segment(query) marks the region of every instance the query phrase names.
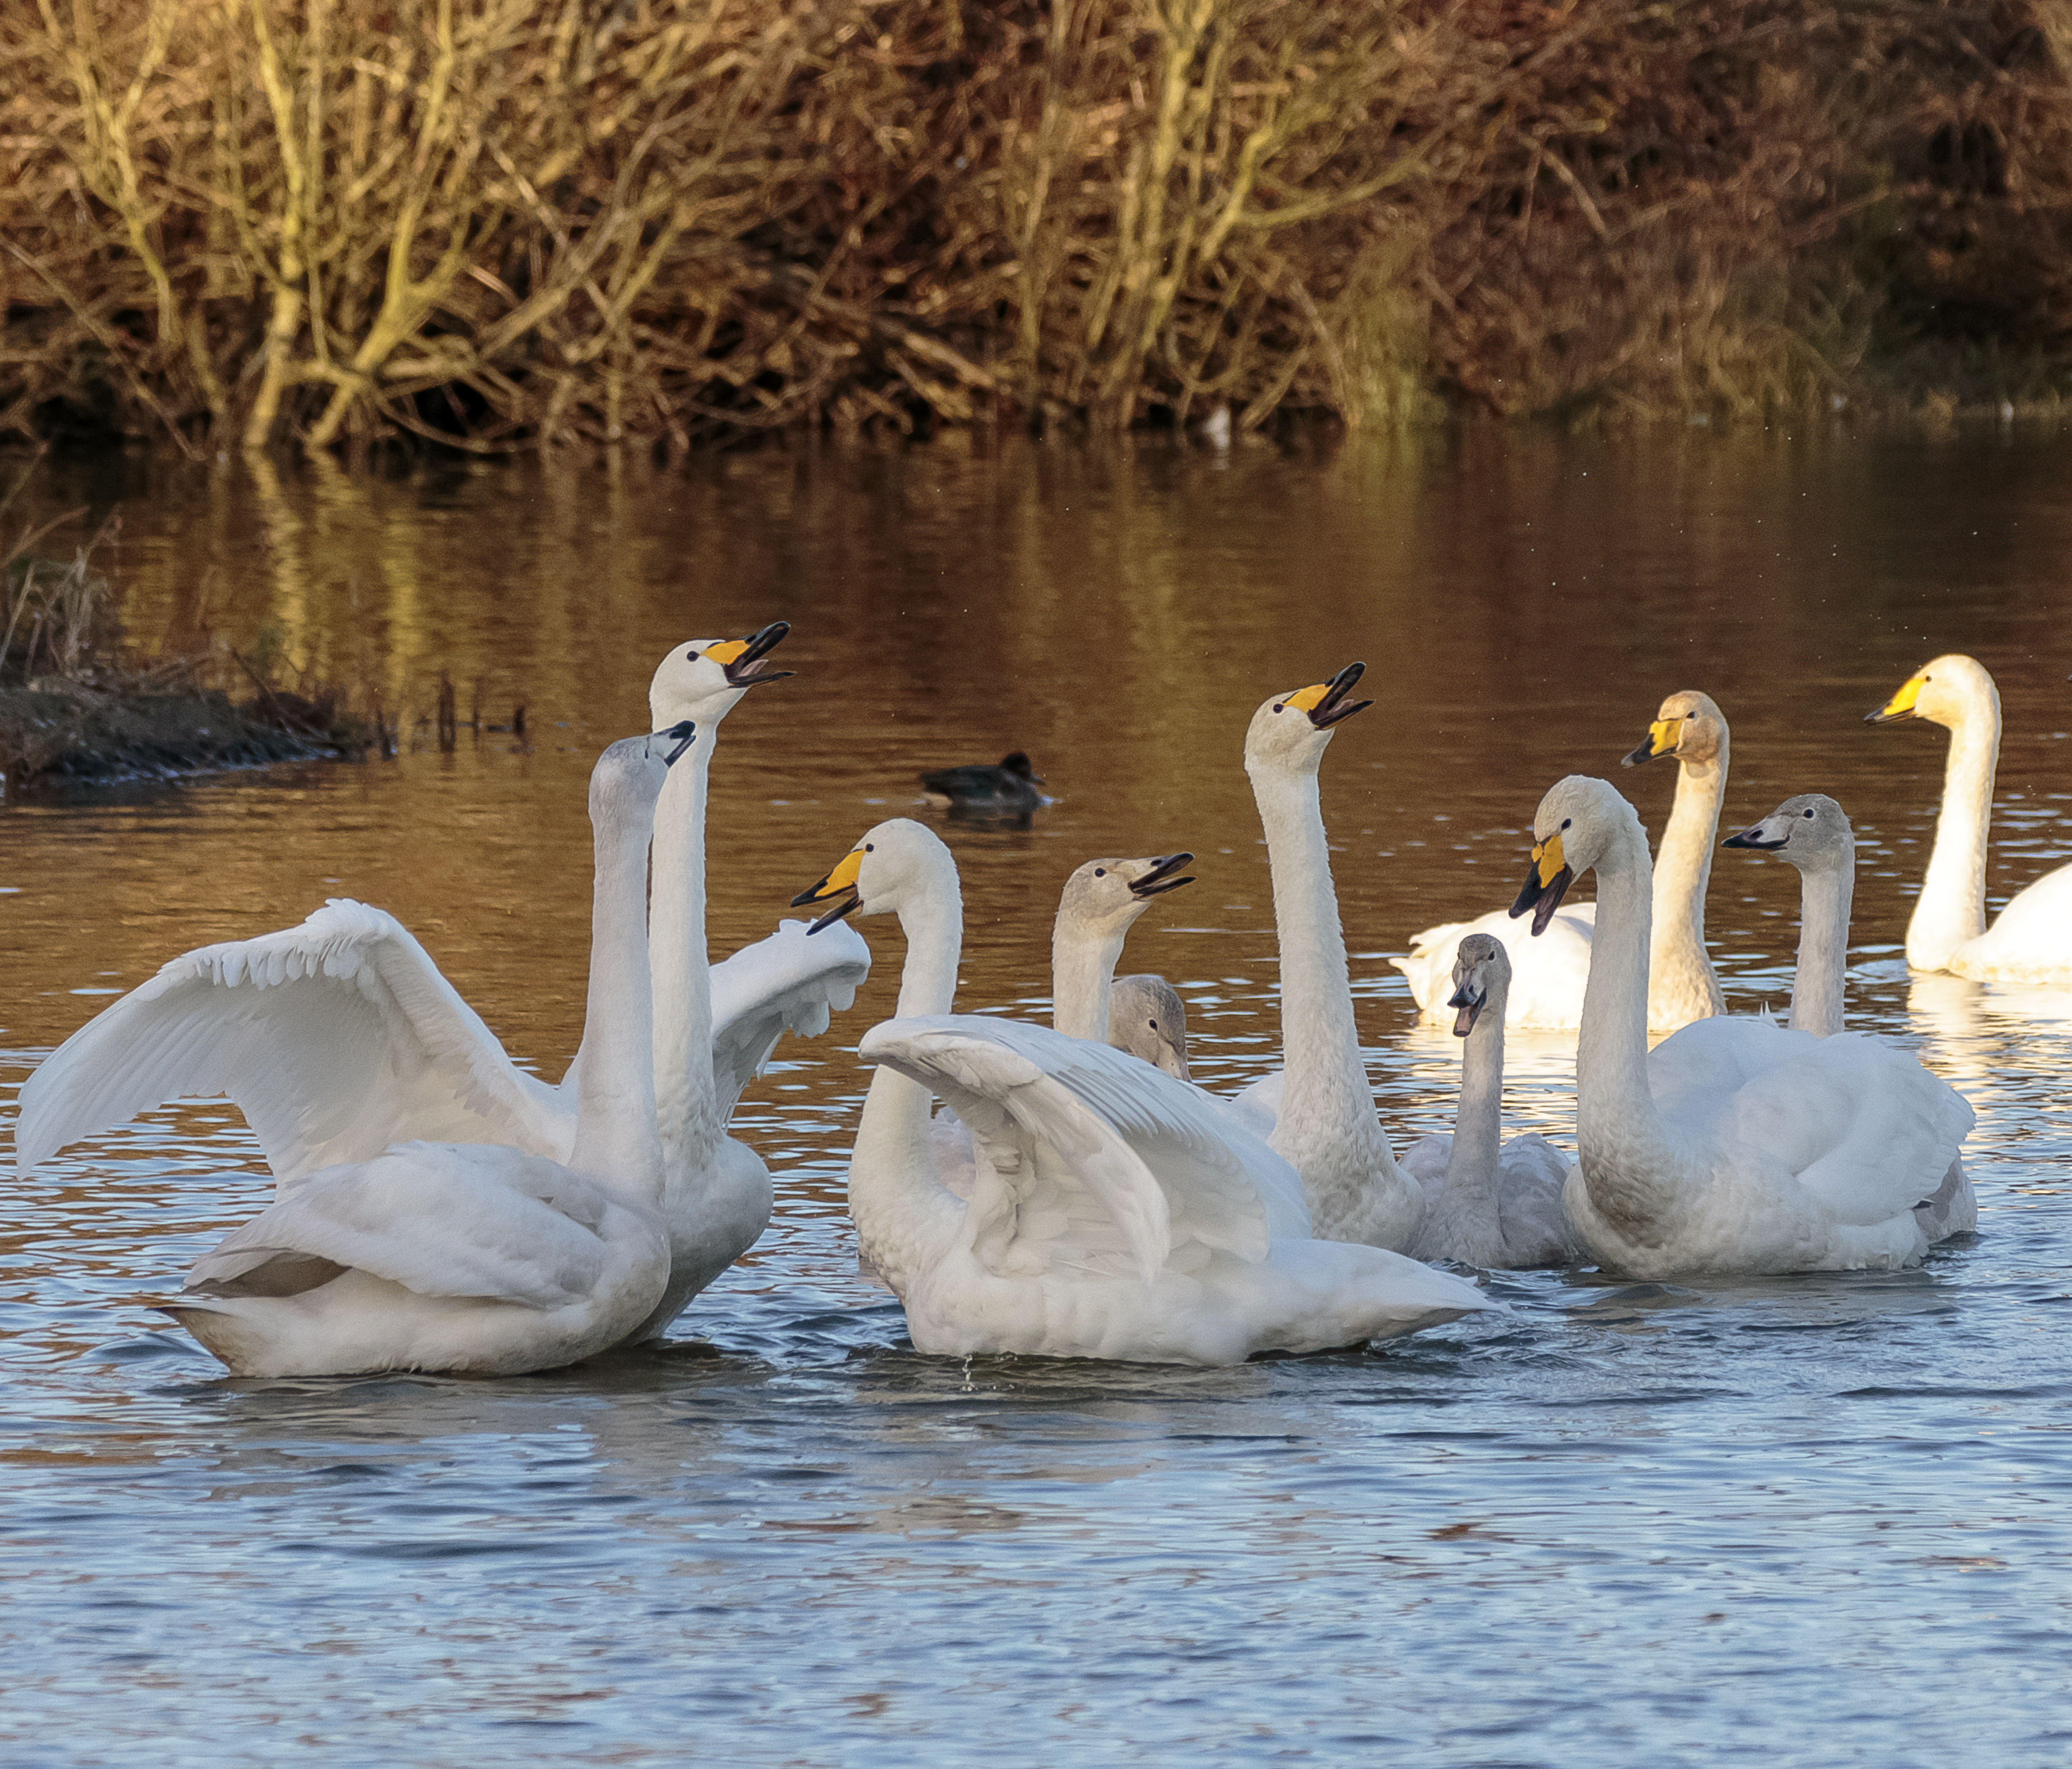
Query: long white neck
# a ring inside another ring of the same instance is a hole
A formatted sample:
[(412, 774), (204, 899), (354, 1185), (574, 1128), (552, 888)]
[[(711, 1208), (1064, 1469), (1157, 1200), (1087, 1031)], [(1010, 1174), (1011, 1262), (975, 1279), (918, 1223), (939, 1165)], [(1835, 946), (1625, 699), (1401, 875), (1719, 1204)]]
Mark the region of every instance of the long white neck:
[(1614, 826), (1596, 866), (1598, 883), (1597, 919), (1578, 1037), (1577, 1068), (1578, 1140), (1584, 1177), (1594, 1205), (1605, 1214), (1632, 1219), (1653, 1216), (1665, 1201), (1675, 1166), (1666, 1129), (1650, 1091), (1646, 1072), (1647, 965), (1651, 915), (1650, 867), (1645, 838), (1637, 825), (1623, 821)]
[(648, 944), (646, 927), (648, 831), (643, 819), (615, 829), (609, 818), (595, 829), (592, 937), (584, 1034), (578, 1068), (578, 1116), (570, 1166), (652, 1204), (660, 1201), (664, 1170), (656, 1119)]
[(1330, 866), (1317, 773), (1247, 763), (1268, 848), (1278, 941), (1285, 1079), (1281, 1108), (1270, 1145), (1309, 1177), (1314, 1152), (1326, 1148), (1396, 1168), (1375, 1113), (1355, 1016), (1346, 956)]
[(1124, 942), (1126, 928), (1098, 931), (1061, 910), (1053, 927), (1053, 1021), (1054, 1030), (1067, 1036), (1101, 1043), (1107, 1040), (1110, 1018), (1113, 977)]
[(1809, 870), (1802, 873), (1802, 924), (1789, 1021), (1790, 1028), (1825, 1038), (1844, 1030), (1844, 991), (1847, 951), (1853, 885), (1853, 853), (1848, 863), (1839, 869)]
[(1715, 755), (1709, 759), (1681, 761), (1672, 808), (1655, 862), (1649, 967), (1649, 1015), (1651, 1024), (1672, 1026), (1723, 1011), (1723, 997), (1707, 952), (1704, 933), (1705, 900), (1729, 763), (1729, 739), (1722, 734)]
[[(935, 1263), (945, 1230), (960, 1212), (947, 1212), (928, 1134), (933, 1097), (925, 1086), (886, 1066), (880, 1066), (871, 1080), (853, 1149), (849, 1179), (849, 1203), (861, 1256), (903, 1298), (910, 1275)], [(961, 899), (955, 868), (944, 854), (939, 876), (908, 897), (898, 912), (907, 948), (896, 1009), (898, 1018), (947, 1014), (952, 1010), (961, 944)]]
[(1986, 858), (2001, 724), (1996, 693), (1967, 707), (1962, 721), (1951, 728), (1942, 804), (1934, 845), (1922, 891), (1909, 923), (1906, 945), (1908, 964), (1917, 970), (1942, 969), (1957, 948), (1984, 932)]
[(723, 1134), (712, 1061), (712, 1010), (705, 932), (705, 825), (708, 780), (717, 722), (701, 722), (692, 748), (672, 767), (656, 810), (655, 825), (655, 886), (650, 913), (655, 1026), (653, 1061), (661, 1145), (672, 1182), (706, 1168)]
[(1507, 1004), (1507, 985), (1490, 990), (1465, 1043), (1453, 1138), (1446, 1168), (1444, 1196), (1449, 1218), (1459, 1212), (1472, 1214), (1496, 1225), (1496, 1184), (1500, 1146), (1504, 1015)]

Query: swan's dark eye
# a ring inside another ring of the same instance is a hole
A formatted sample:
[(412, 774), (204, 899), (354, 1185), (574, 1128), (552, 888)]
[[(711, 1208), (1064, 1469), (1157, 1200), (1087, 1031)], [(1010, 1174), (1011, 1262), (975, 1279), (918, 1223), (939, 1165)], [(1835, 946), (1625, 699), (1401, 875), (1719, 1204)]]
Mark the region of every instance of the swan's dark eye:
[(1809, 820), (1813, 818), (1815, 815), (1815, 811), (1813, 808), (1808, 807), (1803, 810), (1802, 816)]
[(1153, 1018), (1149, 1020), (1147, 1023), (1149, 1029), (1155, 1031), (1158, 1029), (1158, 1022)]
[(1570, 829), (1572, 819), (1564, 819), (1560, 828), (1564, 830)]
[(1275, 703), (1272, 708), (1272, 711), (1276, 714), (1285, 710), (1285, 703)]
[(1098, 878), (1105, 876), (1105, 868), (1096, 868), (1095, 876)]
[(874, 844), (866, 843), (864, 850), (866, 853), (874, 852)]

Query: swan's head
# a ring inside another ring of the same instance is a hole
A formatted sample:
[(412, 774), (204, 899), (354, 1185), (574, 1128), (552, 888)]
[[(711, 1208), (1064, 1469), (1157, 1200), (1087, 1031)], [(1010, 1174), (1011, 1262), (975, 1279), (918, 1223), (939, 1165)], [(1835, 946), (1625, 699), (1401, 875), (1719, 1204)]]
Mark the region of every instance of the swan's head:
[(1160, 976), (1145, 974), (1116, 978), (1112, 989), (1108, 1040), (1111, 1044), (1145, 1060), (1182, 1082), (1191, 1082), (1186, 1054), (1185, 1006), (1177, 992)]
[(1534, 820), (1535, 843), (1526, 882), (1509, 914), (1515, 918), (1533, 912), (1532, 933), (1544, 933), (1573, 879), (1597, 866), (1622, 836), (1638, 843), (1645, 855), (1645, 837), (1634, 808), (1606, 782), (1590, 776), (1571, 775), (1557, 783), (1542, 799)]
[(1247, 734), (1244, 753), (1247, 767), (1275, 765), (1304, 771), (1315, 771), (1336, 725), (1374, 703), (1371, 701), (1350, 698), (1365, 670), (1363, 663), (1350, 663), (1328, 681), (1275, 696), (1262, 704), (1255, 714)]
[(1680, 762), (1700, 763), (1715, 760), (1727, 750), (1729, 727), (1717, 706), (1708, 695), (1695, 691), (1681, 691), (1664, 699), (1644, 741), (1622, 759), (1625, 766), (1636, 766), (1660, 757), (1674, 756)]
[(819, 906), (824, 911), (808, 929), (814, 933), (853, 914), (897, 913), (922, 895), (956, 887), (956, 865), (948, 849), (931, 831), (914, 820), (902, 818), (886, 821), (872, 828), (827, 876), (791, 899), (793, 907)]
[(593, 767), (589, 791), (590, 813), (594, 823), (612, 818), (651, 821), (670, 766), (691, 747), (697, 734), (693, 722), (684, 719), (669, 728), (617, 741), (605, 749)]
[(1183, 852), (1153, 858), (1108, 858), (1087, 862), (1069, 877), (1063, 891), (1057, 919), (1098, 935), (1121, 934), (1139, 917), (1154, 896), (1194, 882), (1192, 875), (1174, 876), (1192, 862), (1193, 854)]
[(764, 660), (790, 631), (788, 622), (775, 622), (740, 640), (694, 640), (674, 647), (658, 666), (652, 679), (649, 697), (652, 716), (658, 729), (689, 718), (707, 727), (722, 720), (751, 685), (787, 678), (794, 673), (764, 669)]
[(1502, 942), (1493, 936), (1478, 932), (1463, 936), (1458, 944), (1452, 976), (1455, 989), (1445, 1005), (1457, 1010), (1454, 1035), (1467, 1038), (1482, 1010), (1494, 1006), (1495, 1021), (1501, 1024), (1511, 973), (1507, 953)]
[(1983, 708), (1990, 708), (1996, 716), (2000, 706), (1996, 689), (1990, 673), (1975, 660), (1963, 654), (1947, 654), (1933, 660), (1908, 679), (1883, 706), (1866, 715), (1866, 722), (1881, 723), (1911, 716), (1953, 728)]
[(1803, 872), (1852, 870), (1856, 861), (1852, 831), (1846, 814), (1835, 800), (1823, 794), (1808, 793), (1790, 797), (1766, 818), (1724, 841), (1725, 846), (1778, 853)]

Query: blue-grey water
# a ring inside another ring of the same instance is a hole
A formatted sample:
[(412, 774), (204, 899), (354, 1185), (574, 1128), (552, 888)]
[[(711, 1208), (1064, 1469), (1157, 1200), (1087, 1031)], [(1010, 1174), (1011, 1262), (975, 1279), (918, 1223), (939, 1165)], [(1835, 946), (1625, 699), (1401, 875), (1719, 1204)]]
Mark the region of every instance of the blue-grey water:
[[(178, 951), (291, 923), (335, 894), (393, 910), (514, 1051), (557, 1075), (579, 1032), (589, 896), (582, 781), (602, 743), (643, 726), (646, 677), (668, 644), (791, 619), (792, 681), (758, 690), (726, 726), (712, 811), (713, 955), (757, 936), (877, 818), (915, 810), (917, 769), (1029, 749), (1056, 800), (1026, 832), (954, 828), (969, 915), (964, 1005), (1040, 1009), (1056, 888), (1080, 859), (1194, 849), (1202, 881), (1140, 922), (1126, 962), (1182, 984), (1202, 1073), (1232, 1085), (1274, 1061), (1273, 946), (1264, 856), (1237, 751), (1257, 701), (1363, 657), (1377, 706), (1339, 729), (1323, 780), (1373, 1080), (1396, 1142), (1447, 1122), (1458, 1046), (1416, 1026), (1389, 954), (1421, 927), (1510, 898), (1539, 794), (1564, 772), (1608, 771), (1658, 828), (1673, 783), (1664, 767), (1618, 769), (1667, 693), (1704, 688), (1733, 722), (1730, 825), (1810, 788), (1842, 799), (1862, 845), (1851, 1006), (1971, 1097), (1982, 1234), (1906, 1273), (1647, 1286), (1545, 1273), (1494, 1279), (1515, 1310), (1371, 1351), (1210, 1371), (915, 1356), (895, 1303), (857, 1273), (841, 1177), (864, 1082), (853, 1047), (896, 990), (897, 931), (866, 921), (878, 971), (825, 1039), (786, 1045), (735, 1121), (778, 1174), (777, 1221), (658, 1349), (526, 1380), (234, 1380), (149, 1306), (269, 1191), (252, 1139), (224, 1101), (185, 1101), (6, 1182), (0, 1215), (0, 1762), (32, 1765), (1325, 1763), (2057, 1764), (2072, 1760), (2071, 996), (1908, 977), (1898, 944), (1940, 786), (1941, 733), (1860, 722), (1922, 661), (1963, 648), (1996, 672), (2008, 714), (1992, 870), (1994, 903), (2071, 853), (2072, 438), (1993, 432), (1916, 438), (1684, 434), (1626, 444), (1478, 433), (1312, 453), (958, 448), (743, 456), (690, 470), (430, 467), (384, 478), (135, 459), (45, 465), (14, 514), (121, 509), (114, 568), (133, 640), (233, 647), (380, 697), (411, 738), (398, 758), (8, 804), (0, 817), (0, 1077), (6, 1100), (40, 1054)], [(1708, 927), (1734, 1010), (1782, 1003), (1795, 932), (1795, 874), (1730, 851), (1716, 863)], [(1510, 1116), (1568, 1143), (1569, 1041), (1513, 1037)], [(423, 724), (442, 669), (491, 717), (524, 700), (528, 736), (485, 731), (442, 756)]]

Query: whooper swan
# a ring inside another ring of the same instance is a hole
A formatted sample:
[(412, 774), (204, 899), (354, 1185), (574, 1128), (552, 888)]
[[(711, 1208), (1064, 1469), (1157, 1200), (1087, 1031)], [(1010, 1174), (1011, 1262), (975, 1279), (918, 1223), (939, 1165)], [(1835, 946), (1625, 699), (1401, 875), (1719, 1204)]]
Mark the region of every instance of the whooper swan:
[(2072, 865), (2058, 867), (2015, 895), (1988, 928), (1984, 911), (1988, 837), (2001, 730), (2000, 702), (1991, 674), (1971, 656), (1951, 653), (1937, 658), (1913, 676), (1868, 721), (1878, 723), (1912, 716), (1944, 726), (1951, 733), (1942, 804), (1927, 871), (1907, 928), (1905, 952), (1910, 968), (1926, 972), (1946, 971), (1972, 979), (2062, 983), (2072, 981)]
[(668, 762), (692, 740), (688, 724), (672, 733), (612, 744), (594, 769), (589, 796), (596, 853), (591, 961), (574, 1146), (564, 1163), (521, 1148), (480, 1142), (403, 1141), (367, 1159), (322, 1166), (283, 1187), (278, 1199), (196, 1261), (182, 1293), (166, 1310), (237, 1375), (267, 1376), (332, 1375), (397, 1369), (512, 1375), (565, 1365), (625, 1340), (653, 1307), (669, 1276), (668, 1240), (658, 1205), (663, 1175), (655, 1113), (645, 911), (649, 831)]
[(1511, 972), (1504, 943), (1487, 934), (1471, 933), (1457, 944), (1451, 1005), (1457, 1011), (1455, 1034), (1464, 1040), (1462, 1076), (1453, 1133), (1425, 1137), (1407, 1151), (1402, 1164), (1424, 1189), (1428, 1208), (1412, 1254), (1421, 1259), (1453, 1261), (1487, 1269), (1566, 1265), (1581, 1252), (1566, 1221), (1561, 1196), (1569, 1162), (1545, 1138), (1528, 1132), (1503, 1144), (1501, 1122), (1505, 998)]
[(1969, 1105), (1906, 1054), (1876, 1040), (1846, 1034), (1821, 1039), (1752, 1018), (1720, 1016), (1697, 1021), (1647, 1053), (1646, 1004), (1651, 870), (1644, 835), (1633, 808), (1603, 780), (1572, 775), (1547, 792), (1535, 817), (1533, 862), (1514, 911), (1544, 924), (1575, 876), (1597, 870), (1599, 917), (1577, 1054), (1578, 1160), (1564, 1191), (1568, 1220), (1590, 1254), (1605, 1269), (1646, 1278), (1906, 1266), (1923, 1257), (1929, 1239), (1916, 1207), (1939, 1188), (1973, 1120)]
[[(1622, 759), (1628, 767), (1669, 756), (1678, 762), (1678, 784), (1655, 863), (1648, 1018), (1650, 1031), (1665, 1033), (1721, 1010), (1721, 994), (1706, 950), (1704, 928), (1704, 900), (1729, 759), (1729, 726), (1716, 703), (1704, 693), (1683, 690), (1664, 699), (1644, 741)], [(1572, 1028), (1580, 1024), (1596, 909), (1594, 903), (1564, 904), (1540, 940), (1512, 943), (1513, 973), (1507, 1023), (1513, 1028)], [(1414, 936), (1411, 954), (1390, 961), (1405, 973), (1424, 1021), (1443, 1024), (1458, 938), (1472, 931), (1503, 938), (1508, 932), (1508, 915), (1498, 909), (1469, 922), (1443, 924)]]
[[(1202, 1364), (1229, 1364), (1259, 1351), (1315, 1350), (1414, 1331), (1491, 1305), (1471, 1283), (1377, 1249), (1313, 1240), (1297, 1175), (1194, 1090), (1118, 1050), (1001, 1018), (951, 1014), (962, 930), (959, 880), (948, 850), (919, 824), (896, 819), (875, 826), (825, 879), (794, 901), (828, 905), (820, 925), (853, 912), (895, 914), (908, 944), (896, 1017), (867, 1033), (860, 1055), (876, 1065), (851, 1158), (848, 1194), (861, 1257), (900, 1297), (915, 1347), (935, 1354), (1015, 1353)], [(941, 1097), (968, 1130), (976, 1160), (965, 1198), (945, 1179), (945, 1140), (931, 1133), (931, 1093)]]

